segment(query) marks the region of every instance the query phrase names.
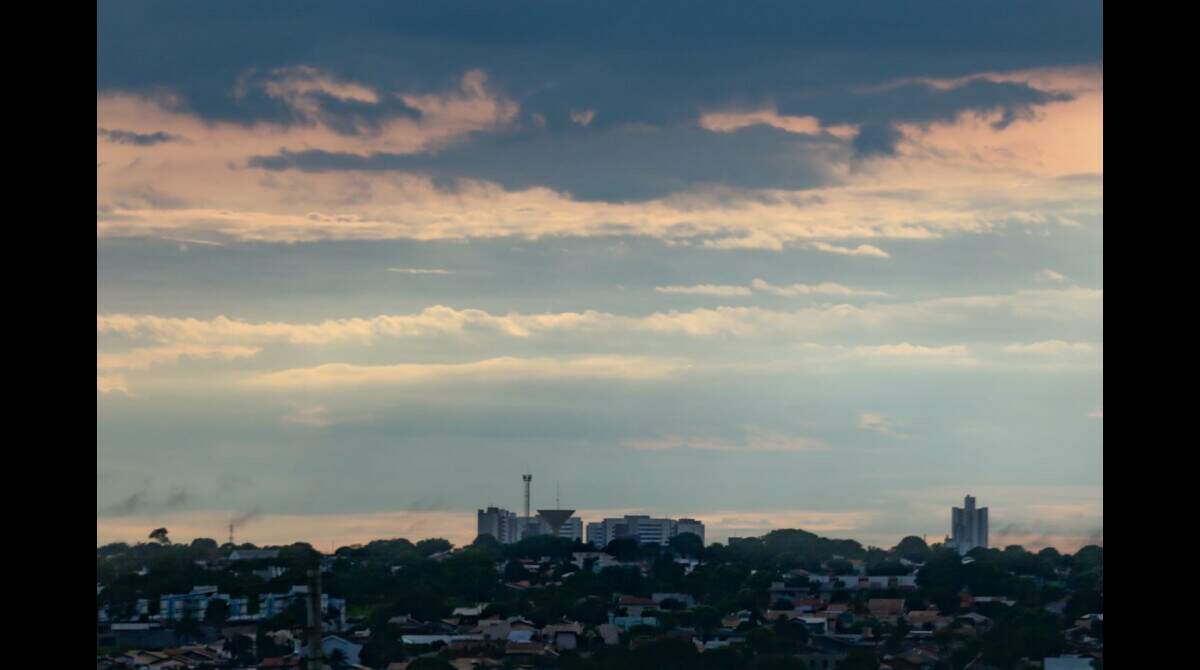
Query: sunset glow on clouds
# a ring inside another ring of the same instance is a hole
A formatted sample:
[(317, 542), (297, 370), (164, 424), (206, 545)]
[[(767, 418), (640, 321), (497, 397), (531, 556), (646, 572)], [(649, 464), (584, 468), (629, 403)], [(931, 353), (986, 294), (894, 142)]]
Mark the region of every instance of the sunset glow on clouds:
[[(249, 39), (269, 10), (236, 32), (213, 16), (164, 5), (145, 12), (132, 5), (101, 6), (97, 109), (97, 247), (98, 540), (140, 538), (147, 524), (215, 537), (220, 516), (261, 507), (279, 542), (308, 525), (322, 543), (407, 535), (469, 541), (471, 511), (492, 502), (516, 508), (520, 469), (563, 483), (564, 502), (591, 510), (645, 510), (706, 519), (721, 537), (791, 526), (874, 542), (944, 529), (948, 507), (972, 490), (1013, 539), (1081, 543), (1102, 525), (1102, 403), (1103, 83), (1098, 13), (1084, 2), (1043, 17), (1041, 5), (899, 9), (882, 3), (857, 16), (836, 4), (761, 9), (779, 34), (704, 2), (694, 16), (727, 15), (720, 37), (660, 7), (645, 9), (637, 30), (589, 7), (520, 8), (482, 20), (443, 21), (457, 9), (394, 5), (294, 8), (288, 42)], [(1011, 15), (1049, 23), (1045, 32), (1014, 29)], [(437, 494), (439, 509), (401, 510)], [(187, 490), (188, 505), (168, 504), (168, 490)]]

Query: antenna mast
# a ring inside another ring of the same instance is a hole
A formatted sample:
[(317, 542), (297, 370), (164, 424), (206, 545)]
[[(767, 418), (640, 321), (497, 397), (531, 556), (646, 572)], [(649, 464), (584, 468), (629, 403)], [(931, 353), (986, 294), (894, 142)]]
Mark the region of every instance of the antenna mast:
[(522, 477), (524, 484), (524, 515), (527, 520), (530, 518), (530, 487), (532, 478), (532, 474), (524, 474)]

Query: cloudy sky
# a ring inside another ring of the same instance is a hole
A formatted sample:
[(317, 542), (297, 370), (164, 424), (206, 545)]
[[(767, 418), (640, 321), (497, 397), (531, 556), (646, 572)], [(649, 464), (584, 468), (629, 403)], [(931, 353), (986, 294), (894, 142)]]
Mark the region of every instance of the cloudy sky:
[(534, 506), (552, 506), (555, 488), (587, 520), (624, 511), (702, 518), (712, 541), (789, 526), (888, 547), (906, 534), (946, 535), (950, 508), (970, 492), (991, 509), (992, 542), (1071, 548), (1102, 538), (1102, 9), (1098, 2), (544, 2), (104, 3), (99, 4), (97, 89), (97, 542), (137, 540), (162, 525), (177, 538), (224, 537), (231, 517), (242, 516), (239, 541), (339, 544), (384, 537), (472, 539), (477, 506), (521, 507), (521, 472), (534, 473)]

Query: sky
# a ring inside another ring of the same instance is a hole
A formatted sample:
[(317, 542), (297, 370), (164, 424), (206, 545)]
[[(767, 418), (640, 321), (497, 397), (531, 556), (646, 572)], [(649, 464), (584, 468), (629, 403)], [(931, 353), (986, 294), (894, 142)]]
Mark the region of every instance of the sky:
[(533, 507), (553, 506), (555, 492), (586, 521), (632, 512), (704, 520), (709, 542), (792, 527), (887, 548), (908, 534), (939, 542), (949, 531), (950, 508), (970, 493), (990, 509), (991, 544), (1070, 549), (1103, 540), (1103, 148), (1102, 5), (1095, 2), (686, 2), (177, 3), (132, 1), (97, 5), (97, 542), (138, 541), (162, 525), (177, 539), (225, 538), (233, 518), (239, 543), (312, 542), (318, 549), (386, 537), (474, 539), (476, 508), (522, 509), (521, 473), (533, 473)]

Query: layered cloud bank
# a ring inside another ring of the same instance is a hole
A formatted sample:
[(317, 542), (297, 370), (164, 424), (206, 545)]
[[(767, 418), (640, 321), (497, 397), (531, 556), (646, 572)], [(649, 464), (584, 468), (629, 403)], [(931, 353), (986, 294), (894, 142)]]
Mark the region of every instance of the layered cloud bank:
[(701, 516), (717, 538), (791, 526), (888, 545), (907, 533), (940, 533), (949, 507), (970, 491), (992, 507), (997, 536), (1072, 546), (1102, 528), (1103, 154), (1102, 6), (1081, 0), (940, 5), (766, 3), (751, 12), (734, 0), (689, 3), (519, 3), (499, 9), (476, 2), (324, 4), (277, 9), (216, 1), (201, 8), (138, 0), (99, 6), (97, 117), (97, 253), (98, 538), (140, 539), (152, 526), (196, 536), (230, 509), (265, 509), (259, 541), (346, 542), (401, 535), (470, 541), (470, 508), (512, 500), (512, 481), (524, 471), (561, 482), (580, 508)]

